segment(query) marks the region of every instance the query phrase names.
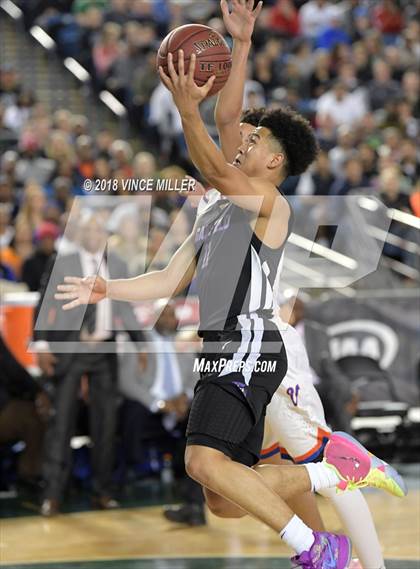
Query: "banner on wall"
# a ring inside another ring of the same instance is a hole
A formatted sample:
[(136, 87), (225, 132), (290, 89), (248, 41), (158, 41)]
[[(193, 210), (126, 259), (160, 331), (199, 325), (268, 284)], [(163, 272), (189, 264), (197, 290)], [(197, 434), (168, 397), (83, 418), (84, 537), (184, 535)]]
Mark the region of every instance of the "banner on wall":
[(378, 361), (381, 367), (389, 372), (401, 400), (417, 405), (420, 387), (419, 373), (420, 365), (420, 304), (418, 291), (398, 291), (394, 290), (372, 295), (361, 295), (353, 298), (339, 297), (330, 297), (325, 300), (310, 303), (307, 307), (307, 316), (323, 325), (328, 333), (332, 358), (338, 359), (348, 356), (358, 355), (370, 357)]

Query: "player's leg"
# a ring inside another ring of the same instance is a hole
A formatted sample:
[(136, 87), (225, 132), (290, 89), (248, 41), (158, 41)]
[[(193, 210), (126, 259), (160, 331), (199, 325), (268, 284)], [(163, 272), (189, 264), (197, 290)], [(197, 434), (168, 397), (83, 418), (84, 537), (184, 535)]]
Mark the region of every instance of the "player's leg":
[[(301, 437), (305, 438), (305, 433), (295, 433), (296, 430), (302, 429), (301, 419), (297, 411), (289, 408), (290, 397), (285, 401), (281, 395), (280, 388), (274, 395), (267, 409), (264, 432), (264, 438), (261, 453), (261, 459), (257, 466), (266, 464), (277, 465), (293, 464), (292, 458), (287, 452), (285, 448), (285, 441), (280, 439), (286, 429), (287, 434), (286, 441), (290, 441), (290, 437)], [(325, 529), (317, 504), (315, 495), (311, 492), (288, 497), (287, 502), (290, 508), (310, 527), (315, 531), (324, 531)], [(309, 441), (310, 446), (314, 444), (314, 441)]]
[[(281, 496), (294, 513), (298, 516), (314, 531), (324, 531), (325, 528), (317, 506), (315, 495), (309, 492), (293, 497), (287, 497), (288, 493), (287, 489), (282, 489)], [(210, 511), (218, 517), (225, 518), (241, 518), (247, 515), (247, 512), (237, 506), (219, 495), (204, 487), (204, 493), (207, 505)], [(260, 461), (257, 466), (263, 464), (270, 464), (279, 466), (292, 463), (289, 461), (283, 461), (278, 454)]]
[[(341, 556), (340, 567), (344, 568), (348, 558), (350, 549), (348, 540), (343, 536), (323, 535), (322, 540), (290, 510), (284, 500), (265, 483), (264, 477), (250, 467), (258, 460), (263, 436), (264, 416), (255, 425), (255, 418), (245, 398), (238, 396), (236, 390), (228, 391), (226, 383), (223, 387), (218, 383), (206, 382), (196, 393), (192, 406), (188, 428), (188, 445), (186, 453), (186, 465), (189, 475), (203, 486), (226, 499), (281, 534), (281, 538), (300, 555), (310, 551), (313, 545), (327, 552), (327, 542)], [(307, 469), (294, 466), (271, 466), (278, 471), (280, 480), (277, 486), (280, 492), (284, 489), (291, 494), (308, 491), (312, 484)], [(327, 485), (335, 485), (339, 480), (334, 472), (330, 471), (332, 476)]]
[[(279, 533), (293, 516), (293, 513), (282, 498), (265, 482), (264, 477), (250, 467), (234, 461), (221, 451), (203, 445), (188, 445), (186, 452), (186, 466), (188, 474), (194, 479), (213, 492), (232, 502)], [(279, 471), (286, 471), (280, 476), (285, 487), (292, 488), (293, 493), (310, 491), (311, 483), (306, 470), (295, 467), (275, 467)]]
[(325, 489), (320, 491), (321, 495), (331, 500), (334, 507), (346, 532), (351, 538), (360, 561), (364, 569), (385, 569), (385, 564), (381, 548), (376, 530), (369, 507), (361, 491), (357, 490), (351, 493), (337, 494), (336, 489)]
[[(323, 445), (329, 436), (321, 401), (312, 383), (312, 377), (304, 345), (294, 329), (290, 327), (288, 332), (283, 332), (283, 337), (288, 355), (292, 351), (287, 374), (268, 407), (265, 434), (262, 455), (280, 452), (279, 441), (282, 447), (287, 447), (288, 451), (297, 461), (302, 460), (309, 456), (313, 459), (322, 456), (322, 445), (318, 444), (324, 438)], [(319, 492), (330, 497), (343, 525), (355, 546), (364, 568), (382, 568), (384, 564), (378, 537), (369, 508), (359, 490), (348, 494), (337, 494), (335, 488)], [(298, 513), (307, 524), (313, 527), (303, 511), (296, 510), (296, 506), (289, 501), (289, 505)], [(297, 503), (301, 502), (301, 496), (296, 496)]]
[[(311, 492), (308, 492), (293, 496), (287, 496), (288, 492), (284, 493), (280, 494), (286, 501), (288, 505), (293, 511), (298, 516), (314, 531), (325, 531), (325, 527), (322, 520), (317, 504), (315, 495)], [(277, 445), (277, 451), (269, 457), (261, 460), (255, 468), (257, 468), (261, 465), (276, 465), (280, 466), (285, 465), (293, 465), (292, 461), (281, 458), (281, 452), (279, 447)]]
[[(236, 504), (248, 513), (276, 531), (280, 536), (298, 555), (292, 560), (298, 565), (320, 569), (325, 566), (322, 562), (336, 558), (336, 569), (345, 569), (351, 557), (351, 546), (347, 537), (324, 533), (315, 533), (296, 516), (279, 496), (267, 486), (263, 478), (253, 469), (234, 461), (216, 449), (197, 445), (191, 445), (187, 448), (186, 457), (187, 472), (190, 476), (213, 491)], [(285, 487), (293, 487), (294, 492), (308, 491), (311, 484), (308, 479), (306, 468), (297, 466), (271, 466), (277, 469)]]
[(220, 495), (207, 488), (203, 488), (206, 504), (209, 509), (212, 513), (218, 517), (231, 519), (236, 518), (241, 518), (247, 516), (247, 512), (232, 502), (228, 500)]
[[(341, 482), (346, 486), (354, 487), (353, 479), (359, 484), (378, 485), (394, 491), (395, 480), (386, 473), (378, 474), (379, 462), (371, 457), (358, 443), (339, 434), (332, 437), (325, 462), (302, 466), (278, 466), (270, 465), (260, 466), (261, 473), (248, 468), (255, 463), (261, 448), (264, 425), (264, 404), (267, 394), (255, 383), (255, 387), (238, 391), (236, 377), (224, 377), (224, 383), (219, 377), (199, 382), (200, 386), (196, 391), (189, 419), (186, 464), (189, 475), (198, 482), (262, 521), (276, 531), (280, 531), (281, 536), (300, 556), (293, 561), (303, 564), (313, 561), (316, 551), (322, 551), (322, 556), (329, 555), (332, 550), (339, 559), (338, 567), (346, 567), (351, 551), (347, 537), (313, 532), (288, 507), (279, 495), (286, 488), (291, 494), (335, 486)], [(255, 423), (255, 410), (259, 407), (261, 411), (257, 425)], [(253, 445), (249, 444), (254, 434)], [(354, 466), (356, 461), (360, 471)]]

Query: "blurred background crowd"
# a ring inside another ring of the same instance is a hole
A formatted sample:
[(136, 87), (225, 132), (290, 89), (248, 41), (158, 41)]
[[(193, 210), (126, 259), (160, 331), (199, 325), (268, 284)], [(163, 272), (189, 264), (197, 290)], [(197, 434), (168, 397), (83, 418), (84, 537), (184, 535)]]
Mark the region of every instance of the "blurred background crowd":
[[(105, 88), (115, 95), (127, 109), (134, 134), (127, 140), (118, 139), (108, 128), (93, 132), (88, 115), (76, 115), (64, 108), (49, 114), (20, 71), (7, 62), (2, 62), (0, 74), (0, 146), (9, 150), (2, 155), (0, 170), (0, 245), (2, 249), (2, 273), (7, 279), (25, 282), (31, 290), (36, 290), (38, 282), (29, 259), (38, 266), (50, 251), (41, 237), (61, 231), (74, 196), (83, 194), (83, 179), (111, 179), (167, 177), (178, 178), (195, 173), (187, 158), (180, 119), (169, 94), (159, 81), (155, 68), (155, 55), (162, 37), (175, 26), (190, 22), (205, 22), (226, 36), (217, 1), (63, 0), (56, 2), (45, 0), (28, 0), (21, 3), (27, 27), (38, 24), (56, 41), (60, 55), (77, 59), (90, 73), (97, 92)], [(288, 104), (309, 118), (316, 129), (322, 150), (310, 173), (286, 181), (282, 190), (287, 194), (345, 195), (355, 189), (366, 188), (388, 206), (419, 215), (419, 166), (417, 140), (419, 133), (419, 85), (420, 31), (418, 2), (386, 0), (373, 3), (355, 0), (332, 3), (325, 0), (298, 1), (268, 0), (265, 4), (256, 28), (243, 108)], [(159, 241), (159, 234), (182, 201), (167, 194), (158, 197), (159, 221), (153, 238)], [(202, 112), (210, 132), (216, 137), (213, 114), (215, 97), (203, 104)], [(400, 260), (403, 254), (398, 248), (388, 247), (388, 253)], [(404, 234), (404, 229), (396, 227), (397, 234)]]
[[(168, 92), (160, 83), (155, 68), (156, 51), (163, 37), (174, 27), (191, 22), (206, 24), (218, 30), (230, 44), (216, 0), (14, 0), (22, 12), (24, 25), (15, 34), (27, 33), (37, 25), (54, 40), (60, 61), (75, 60), (91, 75), (89, 87), (96, 105), (102, 104), (96, 97), (106, 89), (126, 108), (129, 129), (123, 138), (113, 122), (100, 125), (93, 121), (88, 106), (84, 115), (59, 104), (52, 111), (43, 101), (43, 93), (34, 89), (24, 70), (14, 62), (0, 59), (0, 277), (4, 290), (41, 291), (43, 275), (57, 251), (73, 253), (72, 242), (89, 244), (94, 238), (71, 222), (80, 215), (75, 197), (87, 195), (83, 185), (86, 179), (117, 180), (117, 190), (107, 194), (123, 196), (127, 201), (113, 211), (104, 209), (97, 229), (127, 266), (127, 274), (135, 275), (146, 269), (160, 248), (157, 264), (164, 265), (193, 226), (195, 208), (183, 206), (186, 198), (178, 193), (160, 192), (147, 195), (147, 220), (124, 192), (123, 179), (156, 178), (182, 179), (187, 175), (197, 176), (187, 156), (180, 118)], [(416, 0), (307, 0), (266, 0), (256, 27), (245, 92), (243, 108), (291, 106), (307, 117), (315, 128), (322, 149), (318, 158), (307, 174), (287, 179), (282, 189), (287, 195), (342, 196), (360, 192), (380, 198), (387, 207), (420, 217), (419, 152), (418, 148), (419, 122), (420, 1)], [(177, 397), (188, 389), (178, 388), (175, 405), (166, 402), (167, 426), (184, 422), (188, 404)], [(22, 378), (28, 399), (35, 402), (42, 415), (47, 405), (26, 373)], [(215, 102), (215, 97), (203, 102), (202, 113), (210, 134), (217, 140), (213, 114)], [(41, 474), (40, 458), (41, 438), (39, 434), (30, 471), (20, 471), (23, 478), (38, 478)], [(385, 246), (385, 254), (401, 263), (407, 262), (407, 250), (396, 241)], [(390, 230), (402, 241), (412, 235), (412, 227), (394, 220)], [(412, 286), (416, 282), (404, 272), (399, 274), (401, 287)], [(161, 329), (175, 332), (172, 312)], [(157, 409), (150, 410), (151, 401), (143, 393), (142, 406), (155, 416)], [(177, 219), (175, 237), (165, 241), (165, 235)], [(99, 499), (111, 497), (108, 488), (99, 492)], [(352, 393), (345, 402), (349, 409), (354, 402)], [(81, 401), (90, 399), (81, 386)], [(17, 396), (6, 386), (8, 400)], [(128, 418), (121, 428), (130, 433)], [(137, 432), (145, 432), (146, 426), (137, 424)], [(113, 506), (105, 500), (99, 507)], [(84, 378), (89, 368), (80, 370)], [(53, 498), (62, 499), (57, 490)], [(162, 412), (158, 424), (162, 429)]]

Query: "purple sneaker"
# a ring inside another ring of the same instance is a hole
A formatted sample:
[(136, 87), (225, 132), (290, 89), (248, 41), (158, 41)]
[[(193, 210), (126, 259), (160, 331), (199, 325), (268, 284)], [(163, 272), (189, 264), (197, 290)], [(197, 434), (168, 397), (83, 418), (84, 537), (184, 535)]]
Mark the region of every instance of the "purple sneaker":
[(326, 532), (314, 532), (315, 540), (309, 552), (304, 552), (300, 555), (292, 558), (291, 561), (296, 563), (295, 567), (300, 567), (304, 569), (347, 569), (351, 559), (352, 548), (350, 539), (346, 536), (342, 535), (338, 535)]

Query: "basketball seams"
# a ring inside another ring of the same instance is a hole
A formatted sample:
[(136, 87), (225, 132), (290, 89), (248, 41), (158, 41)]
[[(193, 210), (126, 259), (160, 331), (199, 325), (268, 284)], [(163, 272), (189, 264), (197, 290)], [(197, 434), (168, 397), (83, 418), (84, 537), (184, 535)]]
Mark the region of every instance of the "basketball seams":
[[(166, 59), (168, 55), (169, 51), (168, 46), (169, 48), (169, 43), (174, 33), (176, 32), (177, 28), (176, 28), (170, 32), (163, 41), (159, 49), (157, 54), (159, 58)], [(166, 48), (166, 52), (163, 56), (161, 53), (161, 49), (163, 44), (165, 44), (164, 47)]]

